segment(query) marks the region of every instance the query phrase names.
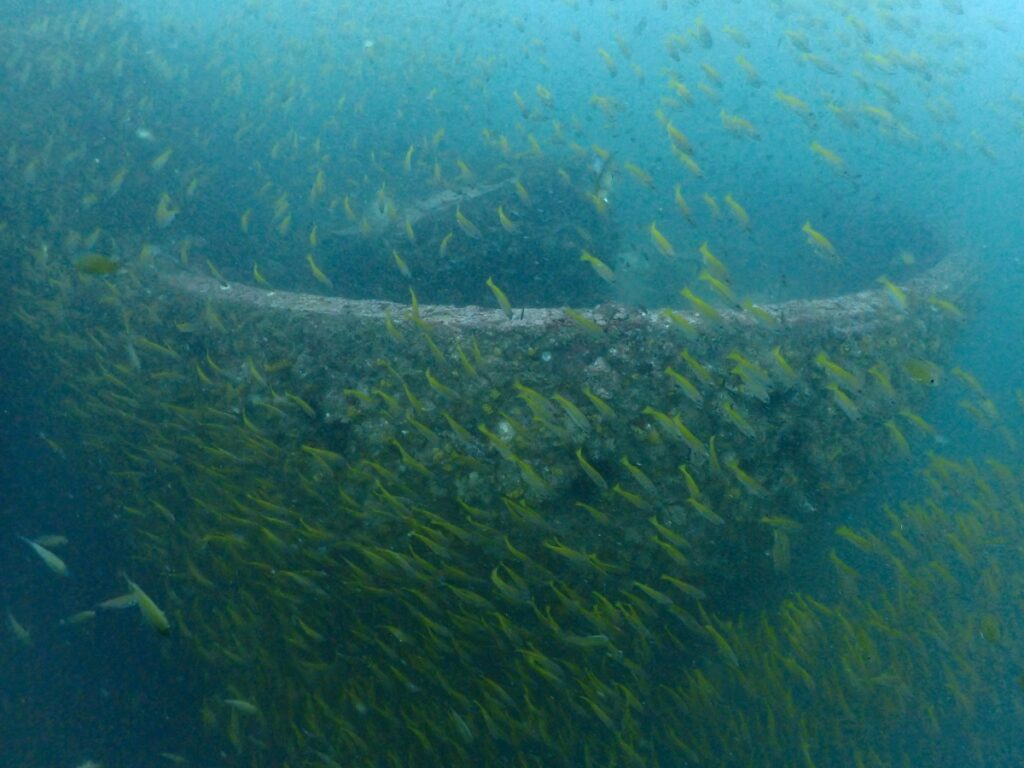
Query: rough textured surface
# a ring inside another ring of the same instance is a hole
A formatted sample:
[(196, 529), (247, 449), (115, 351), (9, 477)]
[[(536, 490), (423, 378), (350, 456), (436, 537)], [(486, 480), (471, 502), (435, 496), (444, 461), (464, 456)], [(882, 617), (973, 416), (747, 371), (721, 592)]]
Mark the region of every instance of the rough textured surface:
[[(202, 664), (212, 691), (203, 707), (203, 720), (220, 726), (245, 764), (346, 764), (376, 766), (383, 743), (407, 765), (500, 765), (510, 753), (547, 765), (574, 765), (581, 732), (604, 754), (623, 748), (623, 728), (645, 754), (658, 752), (664, 722), (681, 707), (674, 692), (711, 657), (738, 669), (733, 616), (783, 600), (800, 572), (818, 572), (839, 524), (839, 503), (883, 467), (937, 437), (915, 411), (930, 391), (923, 371), (939, 366), (959, 320), (953, 299), (969, 277), (967, 262), (950, 259), (909, 285), (902, 310), (881, 291), (767, 307), (760, 319), (723, 309), (717, 321), (686, 313), (648, 313), (608, 303), (572, 317), (560, 308), (517, 312), (337, 299), (256, 289), (175, 271), (82, 282), (62, 305), (42, 303), (20, 320), (55, 342), (44, 347), (77, 386), (63, 405), (85, 446), (83, 474), (119, 515), (140, 572)], [(243, 719), (224, 699), (251, 701), (261, 714)]]
[[(892, 452), (895, 421), (924, 397), (927, 389), (902, 371), (902, 360), (938, 358), (955, 321), (927, 300), (964, 285), (966, 260), (947, 259), (906, 286), (908, 307), (900, 312), (883, 290), (764, 307), (776, 324), (724, 308), (716, 321), (688, 312), (669, 317), (609, 303), (580, 314), (597, 327), (584, 327), (560, 309), (525, 309), (508, 318), (501, 310), (475, 307), (409, 306), (263, 290), (184, 273), (164, 275), (176, 320), (199, 325), (188, 344), (206, 349), (252, 406), (283, 391), (299, 393), (317, 412), (269, 427), (281, 442), (324, 446), (354, 465), (369, 459), (417, 481), (424, 497), (444, 506), (458, 499), (487, 509), (510, 496), (532, 500), (562, 536), (574, 530), (581, 550), (599, 550), (611, 540), (637, 546), (633, 554), (618, 551), (640, 569), (652, 558), (646, 540), (647, 518), (657, 511), (687, 536), (696, 553), (693, 564), (726, 595), (728, 581), (750, 579), (750, 569), (772, 568), (762, 556), (773, 533), (756, 521), (775, 514), (820, 522), (843, 493), (858, 486), (870, 466)], [(586, 529), (587, 514), (568, 514), (579, 504), (612, 506), (613, 531), (596, 534)], [(209, 306), (232, 313), (243, 332), (231, 334), (201, 330)], [(252, 371), (286, 359), (272, 386), (253, 381)], [(448, 468), (419, 481), (408, 465), (431, 464), (432, 457)], [(686, 464), (711, 515), (696, 506), (679, 463)], [(605, 490), (589, 479), (576, 450), (604, 477)], [(655, 490), (642, 488), (622, 457), (650, 478)], [(676, 376), (682, 374), (697, 390), (687, 397)], [(457, 455), (469, 456), (467, 472), (459, 469)], [(605, 412), (583, 390), (607, 402)], [(458, 435), (449, 418), (470, 436)], [(734, 524), (721, 528), (723, 515)]]
[[(281, 310), (301, 314), (353, 320), (370, 319), (381, 321), (389, 311), (397, 318), (409, 305), (386, 301), (366, 300), (269, 290), (238, 283), (222, 283), (205, 274), (190, 272), (172, 272), (160, 275), (161, 281), (174, 289), (229, 305), (245, 306), (270, 311)], [(841, 296), (764, 305), (765, 309), (788, 327), (815, 326), (830, 333), (851, 334), (870, 330), (892, 306), (883, 289), (874, 289)], [(561, 308), (517, 308), (510, 321), (501, 310), (472, 306), (423, 305), (419, 308), (423, 319), (439, 327), (456, 326), (467, 331), (486, 329), (506, 333), (553, 325), (572, 323)], [(964, 254), (946, 258), (930, 270), (910, 281), (904, 288), (918, 298), (966, 291), (971, 263)], [(653, 329), (668, 327), (672, 324), (657, 312), (646, 312), (620, 305), (610, 304), (591, 310), (580, 310), (583, 315), (603, 325), (613, 322), (648, 322)], [(720, 311), (727, 325), (740, 327), (757, 325), (757, 320), (747, 313), (725, 308)], [(698, 327), (705, 322), (697, 312), (679, 312)]]

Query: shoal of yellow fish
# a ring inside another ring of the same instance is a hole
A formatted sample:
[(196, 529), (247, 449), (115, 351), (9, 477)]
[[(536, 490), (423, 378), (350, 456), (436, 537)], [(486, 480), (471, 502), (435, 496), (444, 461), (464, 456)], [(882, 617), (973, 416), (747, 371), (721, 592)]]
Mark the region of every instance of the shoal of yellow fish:
[[(371, 234), (389, 221), (412, 248), (428, 231), (403, 215), (395, 187), (420, 178), (445, 191), (486, 175), (475, 149), (492, 146), (502, 162), (559, 151), (577, 120), (553, 121), (573, 109), (571, 92), (528, 75), (516, 91), (514, 111), (532, 124), (477, 148), (438, 125), (446, 91), (426, 89), (428, 113), (393, 95), (426, 71), (485, 83), (499, 61), (457, 65), (426, 50), (406, 66), (382, 66), (400, 45), (367, 43), (317, 74), (339, 97), (323, 101), (321, 83), (255, 36), (244, 68), (225, 29), (210, 103), (247, 156), (253, 139), (271, 149), (242, 179), (201, 161), (188, 132), (156, 140), (139, 129), (139, 150), (90, 150), (69, 121), (39, 122), (28, 109), (8, 124), (38, 126), (39, 147), (11, 139), (7, 163), (24, 186), (85, 168), (86, 189), (52, 190), (50, 243), (79, 231), (77, 254), (118, 253), (110, 262), (84, 256), (75, 272), (111, 279), (83, 281), (82, 305), (104, 292), (83, 315), (55, 261), (41, 247), (27, 263), (33, 289), (18, 297), (18, 321), (44, 342), (42, 353), (69, 383), (68, 411), (91, 449), (113, 458), (105, 483), (126, 495), (140, 561), (175, 565), (174, 589), (152, 586), (201, 658), (234, 683), (212, 693), (202, 714), (238, 752), (255, 761), (268, 738), (296, 759), (333, 765), (380, 749), (382, 761), (440, 754), (458, 764), (493, 764), (492, 744), (514, 752), (528, 730), (535, 759), (554, 765), (593, 760), (641, 766), (673, 753), (696, 765), (736, 754), (736, 761), (879, 762), (874, 747), (827, 723), (878, 721), (880, 712), (903, 711), (902, 690), (927, 690), (938, 712), (910, 711), (923, 733), (928, 719), (958, 722), (985, 694), (970, 666), (1020, 627), (1015, 614), (968, 604), (942, 585), (947, 562), (969, 570), (995, 606), (999, 585), (1020, 581), (983, 556), (1020, 518), (999, 507), (1020, 495), (1014, 473), (935, 458), (927, 469), (942, 497), (898, 510), (886, 534), (839, 527), (831, 560), (844, 600), (793, 594), (770, 615), (723, 619), (690, 580), (695, 557), (682, 533), (705, 523), (726, 534), (742, 512), (766, 522), (763, 542), (777, 574), (801, 553), (798, 530), (756, 505), (793, 477), (772, 478), (741, 456), (772, 433), (769, 403), (776, 393), (824, 394), (811, 422), (832, 436), (828, 449), (842, 452), (846, 434), (885, 438), (898, 456), (920, 461), (919, 439), (936, 445), (936, 430), (902, 401), (910, 389), (941, 385), (946, 371), (925, 348), (890, 357), (885, 370), (832, 349), (817, 356), (777, 342), (716, 357), (686, 312), (665, 315), (693, 349), (656, 365), (651, 403), (631, 403), (608, 381), (524, 382), (512, 397), (485, 342), (451, 342), (416, 309), (389, 318), (389, 357), (368, 386), (351, 382), (339, 407), (344, 423), (379, 435), (380, 448), (346, 455), (315, 426), (326, 405), (289, 373), (295, 351), (247, 349), (240, 315), (211, 308), (184, 318), (133, 292), (134, 265), (91, 232), (106, 200), (138, 195), (146, 219), (132, 224), (163, 240), (223, 190), (244, 191), (231, 218), (244, 238), (244, 271), (263, 288), (279, 253), (324, 288), (333, 288), (322, 268), (330, 214)], [(775, 141), (771, 121), (731, 102), (727, 86), (736, 76), (753, 94), (772, 73), (756, 55), (711, 58), (723, 45), (750, 48), (749, 33), (699, 16), (668, 35), (663, 56), (693, 66), (692, 91), (676, 72), (667, 77), (664, 136), (704, 205), (699, 214), (749, 234), (752, 190), (727, 191), (711, 145), (694, 146), (699, 122), (738, 144)], [(132, 36), (92, 49), (92, 40), (117, 40), (118, 19), (85, 9), (70, 18), (42, 16), (11, 58), (32, 63), (4, 84), (70, 84), (75, 62), (59, 51), (73, 41), (77, 58), (110, 77), (144, 59), (169, 85), (206, 86), (196, 70)], [(775, 105), (822, 134), (791, 146), (846, 178), (858, 153), (823, 130), (872, 131), (892, 142), (913, 142), (903, 107), (865, 79), (880, 104), (844, 105), (810, 87), (776, 92)], [(952, 72), (944, 63), (917, 63), (909, 53), (834, 50), (820, 25), (789, 17), (781, 42), (807, 74), (829, 84), (854, 60), (885, 77), (891, 70)], [(586, 52), (611, 84), (590, 98), (598, 121), (624, 121), (640, 78), (627, 29)], [(698, 236), (703, 297), (687, 286), (680, 294), (694, 312), (715, 321), (739, 298), (720, 254), (734, 251), (710, 229)], [(442, 258), (496, 226), (508, 237), (522, 232), (512, 199), (495, 208), (455, 207), (429, 248)], [(604, 529), (641, 510), (647, 575), (584, 531)], [(882, 10), (843, 8), (850, 39), (863, 41), (876, 15), (911, 44), (915, 15), (898, 3)], [(371, 90), (384, 94), (399, 133), (424, 116), (432, 122), (388, 150), (357, 128), (375, 110)], [(962, 321), (963, 311), (944, 297), (911, 300), (897, 283), (879, 278), (880, 294), (897, 310)], [(694, 250), (661, 211), (644, 215), (650, 246), (667, 257)], [(100, 605), (135, 608), (157, 632), (171, 631), (169, 615), (127, 576), (129, 592)], [(655, 196), (676, 182), (640, 160), (623, 164), (632, 193)], [(133, 126), (156, 114), (151, 101), (114, 94), (103, 107)], [(546, 43), (525, 17), (493, 16), (524, 34), (524, 61), (547, 61)], [(611, 284), (619, 263), (579, 242), (580, 268)], [(891, 569), (903, 597), (864, 588), (869, 557)], [(814, 254), (836, 262), (837, 251), (809, 211), (803, 233)], [(968, 377), (951, 371), (979, 414), (998, 423), (1000, 411)], [(970, 642), (948, 622), (930, 622), (936, 596), (990, 645)], [(595, 339), (614, 341), (616, 329), (593, 313), (564, 312)], [(943, 654), (883, 654), (912, 629)], [(304, 112), (324, 126), (322, 140), (266, 118)], [(575, 480), (587, 489), (577, 503), (550, 515), (549, 494)], [(68, 575), (53, 541), (25, 540), (49, 571)], [(360, 666), (342, 670), (324, 642), (336, 636), (359, 654)], [(762, 707), (766, 719), (732, 717), (721, 701)], [(515, 316), (504, 290), (481, 276), (507, 320)], [(268, 93), (264, 110), (240, 98), (255, 82)], [(645, 442), (613, 451), (624, 423)], [(410, 281), (407, 258), (389, 245), (390, 265)], [(501, 489), (489, 496), (471, 491), (473, 474)], [(679, 186), (672, 201), (685, 219), (696, 219)], [(8, 611), (7, 629), (18, 642), (29, 631)], [(577, 530), (548, 530), (570, 513), (581, 516)], [(399, 42), (403, 25), (372, 15), (366, 25), (383, 22)], [(180, 490), (196, 514), (183, 515), (169, 489)], [(281, 669), (273, 680), (251, 680), (252, 668)], [(769, 340), (771, 311), (750, 335)], [(685, 528), (664, 499), (679, 493)], [(461, 97), (476, 104), (488, 96), (482, 84)], [(108, 218), (113, 241), (133, 242)], [(514, 199), (527, 207), (531, 196), (520, 183)], [(220, 134), (199, 126), (196, 145)], [(162, 488), (142, 481), (147, 472), (167, 481)], [(994, 155), (981, 135), (969, 147)], [(689, 652), (682, 668), (661, 662)], [(675, 670), (652, 684), (650, 669)]]

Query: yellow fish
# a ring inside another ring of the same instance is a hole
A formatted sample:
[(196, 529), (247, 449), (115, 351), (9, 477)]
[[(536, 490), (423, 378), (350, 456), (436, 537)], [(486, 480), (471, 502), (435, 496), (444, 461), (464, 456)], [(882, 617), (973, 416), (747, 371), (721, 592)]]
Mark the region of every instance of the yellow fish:
[(710, 272), (720, 279), (727, 279), (728, 275), (728, 270), (724, 263), (711, 252), (707, 241), (704, 241), (699, 248), (700, 255), (704, 264)]
[(692, 224), (694, 223), (692, 211), (682, 194), (680, 185), (676, 183), (674, 191), (674, 197), (676, 205), (683, 216)]
[(663, 234), (657, 229), (655, 221), (652, 221), (649, 227), (649, 233), (652, 241), (656, 248), (665, 256), (671, 258), (675, 257), (675, 252), (673, 246)]
[(173, 151), (170, 147), (151, 161), (150, 166), (153, 171), (158, 172), (164, 168), (171, 156)]
[(28, 646), (32, 645), (31, 633), (15, 618), (12, 612), (8, 608), (7, 613), (7, 625), (12, 635), (17, 641), (23, 645)]
[(259, 714), (259, 708), (254, 704), (246, 700), (234, 698), (228, 698), (223, 700), (225, 704), (243, 715), (255, 715)]
[(681, 295), (686, 298), (697, 312), (709, 320), (716, 321), (721, 320), (721, 314), (711, 305), (693, 293), (688, 286), (681, 291)]
[(460, 208), (456, 208), (456, 222), (460, 229), (469, 237), (473, 239), (482, 239), (482, 234), (478, 227), (462, 213)]
[(513, 310), (510, 302), (505, 294), (494, 282), (492, 277), (488, 277), (486, 284), (492, 292), (499, 304), (507, 319), (511, 320), (513, 316)]
[(411, 271), (402, 256), (394, 248), (392, 251), (392, 255), (399, 272), (407, 279), (412, 279)]
[(749, 231), (751, 227), (751, 221), (749, 215), (743, 206), (733, 197), (730, 192), (724, 197), (724, 201), (729, 208), (732, 215), (743, 230)]
[(160, 196), (155, 214), (157, 224), (160, 228), (164, 228), (170, 225), (180, 211), (173, 206), (170, 196), (165, 192)]
[(582, 249), (580, 260), (588, 263), (601, 278), (607, 282), (614, 283), (616, 278), (614, 271), (606, 264), (588, 251)]
[(907, 375), (917, 383), (932, 386), (936, 386), (941, 383), (943, 375), (943, 369), (936, 364), (928, 360), (919, 358), (911, 358), (903, 362), (903, 368)]
[(441, 241), (439, 245), (438, 253), (441, 258), (446, 258), (448, 249), (450, 243), (453, 236), (453, 232), (449, 231)]
[(165, 614), (149, 596), (135, 583), (125, 575), (124, 577), (130, 589), (130, 593), (134, 598), (144, 619), (158, 632), (165, 635), (170, 632), (170, 624)]
[(24, 537), (19, 537), (23, 541), (30, 546), (48, 568), (59, 576), (65, 577), (69, 575), (68, 568), (62, 559), (49, 550), (39, 544)]
[(503, 229), (511, 234), (517, 230), (517, 226), (505, 213), (502, 206), (498, 205), (497, 211), (500, 223)]
[(841, 157), (833, 151), (826, 148), (816, 141), (813, 141), (810, 145), (810, 149), (838, 172), (845, 174), (846, 170), (845, 163)]
[(78, 259), (75, 263), (75, 267), (80, 273), (95, 276), (102, 276), (112, 274), (122, 268), (120, 263), (104, 255), (97, 253), (87, 253)]
[(307, 253), (306, 258), (308, 264), (313, 275), (316, 280), (329, 289), (333, 289), (333, 283), (322, 271), (318, 266), (315, 261), (312, 253)]
[(824, 256), (833, 261), (839, 261), (837, 251), (827, 237), (812, 227), (810, 222), (806, 221), (801, 230), (807, 235), (807, 241), (818, 254)]
[(886, 277), (883, 276), (876, 279), (883, 287), (896, 309), (903, 313), (907, 308), (907, 297), (904, 291)]

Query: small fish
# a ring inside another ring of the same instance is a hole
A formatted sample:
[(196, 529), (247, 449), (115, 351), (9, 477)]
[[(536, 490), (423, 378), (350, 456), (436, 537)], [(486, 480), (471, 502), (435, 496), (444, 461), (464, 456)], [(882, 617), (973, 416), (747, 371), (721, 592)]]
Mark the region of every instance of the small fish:
[(555, 394), (552, 399), (565, 411), (568, 420), (579, 434), (585, 435), (592, 429), (589, 420), (576, 404), (561, 394)]
[(439, 245), (438, 253), (441, 258), (445, 258), (452, 238), (454, 234), (452, 231), (449, 231), (441, 241)]
[(826, 385), (827, 389), (832, 392), (835, 403), (851, 421), (857, 421), (860, 417), (860, 411), (850, 396), (840, 388), (836, 382), (831, 382)]
[(710, 624), (706, 624), (704, 628), (713, 640), (719, 652), (725, 660), (732, 668), (739, 668), (739, 660), (736, 654), (726, 639), (715, 627)]
[(258, 265), (254, 261), (252, 272), (254, 278), (257, 283), (263, 286), (268, 288), (270, 287), (270, 283), (263, 275), (259, 269)]
[(673, 153), (683, 166), (693, 175), (698, 178), (703, 178), (704, 174), (703, 170), (697, 161), (690, 155), (681, 151), (675, 150)]
[(917, 383), (929, 386), (936, 386), (941, 383), (943, 372), (942, 368), (929, 360), (917, 358), (911, 358), (903, 362), (903, 368), (907, 375)]
[(75, 263), (75, 267), (79, 273), (95, 276), (103, 276), (112, 274), (118, 271), (122, 265), (117, 261), (100, 253), (87, 253), (78, 259)]
[(688, 32), (703, 48), (710, 49), (713, 45), (713, 38), (702, 16), (698, 16), (693, 25)]
[(728, 420), (743, 434), (750, 439), (754, 439), (757, 435), (756, 431), (744, 414), (729, 400), (725, 399), (721, 404), (722, 409)]
[(590, 264), (599, 277), (609, 283), (614, 283), (616, 278), (614, 271), (606, 264), (588, 251), (584, 249), (581, 252), (580, 260)]
[(307, 253), (306, 260), (310, 268), (311, 273), (317, 281), (329, 289), (333, 289), (333, 283), (319, 267), (315, 261), (312, 253)]
[(69, 575), (68, 568), (62, 559), (49, 550), (37, 543), (24, 537), (18, 537), (31, 547), (49, 569), (59, 576), (65, 577)]
[(723, 525), (726, 521), (706, 504), (695, 497), (690, 497), (688, 502), (698, 514), (713, 524), (718, 525)]
[(729, 113), (723, 109), (720, 112), (720, 117), (723, 127), (731, 134), (738, 137), (759, 140), (760, 134), (757, 128), (747, 119), (735, 114)]
[(151, 161), (150, 166), (153, 171), (158, 172), (163, 169), (172, 155), (173, 149), (168, 147), (166, 150)]
[(927, 299), (928, 303), (944, 314), (951, 318), (959, 321), (964, 319), (964, 314), (961, 309), (951, 302), (932, 295)]
[(599, 488), (603, 491), (607, 491), (609, 487), (607, 482), (597, 469), (586, 459), (582, 452), (582, 446), (577, 449), (576, 455), (580, 465), (587, 477)]
[(881, 276), (877, 280), (883, 287), (896, 309), (901, 312), (906, 311), (908, 300), (904, 291), (885, 276)]
[(609, 204), (614, 181), (613, 168), (613, 153), (606, 153), (598, 156), (593, 165), (593, 175), (594, 181), (592, 191), (592, 197), (605, 205)]
[(702, 198), (709, 210), (709, 212), (714, 219), (718, 220), (722, 218), (722, 214), (721, 209), (715, 197), (709, 193), (703, 193)]
[(744, 70), (748, 84), (758, 89), (763, 83), (761, 76), (752, 63), (744, 55), (737, 55), (735, 58), (736, 63)]
[(774, 94), (775, 98), (788, 108), (798, 115), (812, 128), (816, 126), (816, 121), (810, 107), (805, 101), (794, 95), (785, 92), (781, 90), (776, 90)]
[(482, 234), (478, 227), (467, 217), (462, 212), (458, 206), (456, 212), (456, 222), (460, 229), (469, 237), (473, 239), (482, 239)]
[(60, 626), (70, 626), (84, 623), (95, 619), (97, 613), (93, 610), (83, 610), (59, 621)]
[(492, 277), (488, 277), (486, 284), (493, 294), (502, 310), (510, 321), (513, 317), (513, 311), (511, 303), (505, 294), (494, 282)]
[(665, 128), (675, 148), (681, 152), (687, 154), (692, 154), (692, 146), (687, 136), (678, 129), (670, 122), (665, 122)]
[(246, 715), (257, 715), (260, 711), (256, 705), (246, 700), (235, 698), (227, 698), (222, 701), (228, 706), (240, 713)]
[(699, 252), (703, 262), (708, 271), (720, 279), (725, 280), (728, 276), (728, 269), (725, 265), (710, 249), (707, 241), (704, 241), (699, 248)]
[(680, 292), (683, 297), (689, 301), (695, 311), (711, 321), (717, 321), (721, 320), (721, 314), (710, 304), (692, 292), (691, 288), (687, 287)]
[(125, 575), (124, 577), (144, 619), (158, 632), (164, 635), (169, 634), (171, 627), (166, 615), (148, 595), (135, 583)]
[(812, 246), (816, 253), (827, 258), (832, 261), (840, 261), (836, 250), (830, 241), (821, 233), (813, 228), (808, 220), (802, 227), (802, 231), (807, 235), (807, 243)]
[(774, 362), (781, 380), (787, 387), (795, 385), (798, 380), (798, 374), (782, 353), (780, 346), (775, 346), (772, 351)]
[(161, 228), (165, 228), (173, 222), (180, 210), (174, 207), (170, 197), (166, 192), (161, 194), (158, 203), (155, 214), (157, 225)]
[(17, 620), (8, 608), (6, 617), (8, 628), (15, 640), (23, 645), (28, 646), (32, 646), (32, 640), (30, 632)]
[(755, 304), (749, 299), (743, 299), (740, 304), (745, 311), (749, 313), (764, 327), (770, 329), (777, 328), (781, 321), (777, 315), (762, 306)]
[(726, 282), (717, 278), (708, 270), (704, 268), (698, 276), (698, 279), (708, 284), (710, 288), (727, 302), (736, 306), (741, 306), (732, 289), (728, 286)]
[(138, 603), (136, 595), (131, 592), (112, 598), (97, 604), (97, 608), (108, 610), (119, 610), (136, 607)]
[(840, 74), (839, 69), (828, 59), (820, 55), (812, 53), (803, 53), (802, 60), (813, 65), (815, 67), (826, 74), (835, 75)]
[(724, 201), (728, 207), (733, 217), (742, 229), (749, 232), (751, 228), (751, 221), (749, 215), (743, 206), (735, 199), (731, 193), (727, 193), (724, 198)]
[(616, 77), (618, 70), (617, 64), (611, 54), (602, 48), (599, 48), (597, 52), (604, 62), (611, 77)]
[(835, 152), (826, 148), (816, 141), (812, 141), (810, 148), (813, 153), (817, 155), (829, 165), (838, 172), (845, 175), (846, 171), (845, 161)]
[(638, 181), (645, 186), (649, 188), (653, 188), (654, 184), (653, 178), (648, 172), (631, 162), (626, 162), (623, 166), (624, 169)]
[(530, 201), (530, 197), (528, 192), (525, 187), (519, 179), (515, 179), (513, 183), (515, 191), (517, 196), (524, 205), (529, 205)]
[(694, 223), (692, 210), (681, 193), (681, 185), (676, 184), (674, 190), (674, 200), (681, 214), (686, 218), (688, 222), (692, 224)]
[(499, 219), (499, 221), (503, 229), (509, 233), (514, 233), (518, 227), (507, 215), (504, 211), (502, 205), (498, 205), (497, 212)]
[(862, 387), (861, 377), (846, 369), (831, 359), (823, 349), (818, 353), (814, 359), (816, 365), (823, 369), (829, 379), (840, 386), (854, 392), (859, 392)]
[(598, 323), (585, 315), (570, 308), (566, 307), (561, 310), (574, 322), (582, 328), (587, 331), (594, 334), (601, 334), (605, 331)]
[(684, 360), (691, 371), (701, 383), (706, 386), (710, 386), (714, 385), (714, 376), (711, 369), (706, 365), (697, 359), (687, 350), (683, 349), (680, 353), (680, 357)]
[(671, 258), (675, 257), (675, 252), (674, 248), (668, 239), (657, 229), (655, 220), (649, 226), (649, 233), (652, 242), (658, 250), (666, 257)]
[(412, 275), (407, 263), (398, 252), (397, 250), (393, 249), (392, 252), (393, 259), (401, 275), (407, 279), (411, 279)]
[(698, 406), (703, 403), (703, 396), (698, 389), (690, 380), (670, 366), (664, 370), (676, 383), (687, 397)]
[(909, 442), (894, 420), (890, 419), (883, 423), (897, 452), (902, 458), (910, 458), (912, 454)]

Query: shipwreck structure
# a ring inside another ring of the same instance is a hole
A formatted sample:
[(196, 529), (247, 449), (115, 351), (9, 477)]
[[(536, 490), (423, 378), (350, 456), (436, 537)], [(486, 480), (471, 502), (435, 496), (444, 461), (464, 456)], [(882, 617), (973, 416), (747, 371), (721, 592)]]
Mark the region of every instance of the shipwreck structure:
[[(324, 263), (330, 281), (353, 288), (347, 298), (244, 284), (162, 263), (130, 275), (88, 280), (66, 301), (65, 327), (90, 329), (72, 343), (67, 330), (58, 357), (75, 389), (67, 404), (103, 491), (121, 515), (144, 577), (215, 682), (202, 716), (228, 736), (237, 764), (344, 765), (638, 764), (682, 748), (664, 723), (701, 683), (692, 671), (709, 662), (736, 664), (732, 618), (755, 598), (785, 594), (794, 573), (824, 559), (838, 503), (879, 467), (933, 439), (918, 411), (956, 327), (969, 260), (948, 257), (903, 286), (744, 310), (646, 311), (612, 303), (598, 275), (576, 282), (580, 247), (614, 265), (614, 233), (578, 189), (555, 177), (522, 181), (536, 208), (527, 207), (512, 178), (385, 215), (379, 229), (325, 234), (347, 261)], [(529, 274), (546, 274), (526, 306), (496, 307), (484, 281), (516, 286), (514, 266), (533, 253)], [(398, 238), (416, 290), (390, 261)], [(514, 246), (490, 246), (489, 225), (513, 237)], [(26, 309), (27, 324), (45, 330), (45, 312)], [(546, 295), (552, 284), (571, 280), (575, 294)]]

